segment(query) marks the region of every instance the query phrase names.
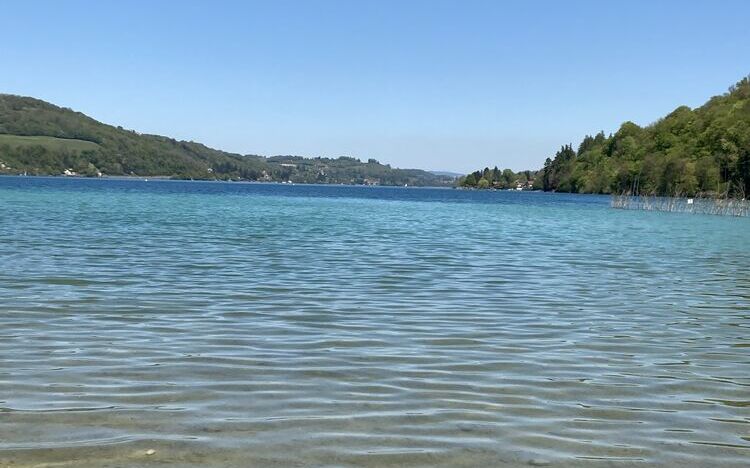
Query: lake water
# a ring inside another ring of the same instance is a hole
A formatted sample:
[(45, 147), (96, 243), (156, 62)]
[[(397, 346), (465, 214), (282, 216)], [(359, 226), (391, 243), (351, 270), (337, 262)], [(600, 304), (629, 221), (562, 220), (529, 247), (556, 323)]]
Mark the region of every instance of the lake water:
[(268, 185), (264, 184), (0, 177), (0, 466), (437, 466), (746, 466), (750, 461), (750, 219), (613, 210), (607, 197), (436, 189)]

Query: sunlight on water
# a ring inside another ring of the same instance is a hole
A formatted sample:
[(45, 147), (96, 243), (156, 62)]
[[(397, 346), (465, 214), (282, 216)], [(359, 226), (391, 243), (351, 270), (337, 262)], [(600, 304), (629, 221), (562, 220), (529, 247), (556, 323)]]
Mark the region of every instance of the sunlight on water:
[(0, 467), (53, 463), (57, 466), (137, 466), (170, 463), (183, 466), (312, 465), (578, 466), (583, 465), (743, 466), (750, 460), (750, 219), (612, 210), (607, 197), (428, 189), (292, 186), (247, 184), (0, 178)]

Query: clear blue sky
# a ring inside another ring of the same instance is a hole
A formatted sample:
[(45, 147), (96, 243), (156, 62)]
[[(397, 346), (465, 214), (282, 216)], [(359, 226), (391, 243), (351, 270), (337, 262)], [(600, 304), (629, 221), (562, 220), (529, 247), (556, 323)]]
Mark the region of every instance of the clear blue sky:
[(465, 1), (183, 1), (61, 1), (3, 0), (0, 33), (0, 92), (33, 96), (89, 114), (98, 120), (141, 131), (203, 142), (217, 148), (244, 153), (372, 157), (396, 166), (465, 172), (480, 167), (536, 168), (563, 143), (578, 143), (586, 133), (615, 131), (624, 119), (646, 125), (682, 104), (697, 106), (750, 72), (750, 1)]

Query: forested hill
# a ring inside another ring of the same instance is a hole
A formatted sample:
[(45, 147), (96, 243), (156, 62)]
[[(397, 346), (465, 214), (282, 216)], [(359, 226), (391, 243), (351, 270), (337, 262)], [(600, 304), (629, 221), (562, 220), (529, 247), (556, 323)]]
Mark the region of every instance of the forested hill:
[[(576, 150), (572, 145), (565, 145), (551, 158), (547, 159), (543, 168), (535, 176), (534, 187), (548, 191), (591, 193), (626, 193), (674, 196), (684, 195), (725, 196), (743, 198), (750, 196), (750, 79), (744, 78), (722, 95), (714, 97), (699, 108), (679, 107), (667, 116), (643, 128), (632, 122), (625, 122), (615, 134), (607, 136), (603, 132), (585, 137)], [(464, 185), (491, 187), (492, 183), (482, 182), (477, 172), (461, 180)]]
[(83, 114), (33, 98), (0, 94), (0, 174), (59, 175), (64, 173), (89, 176), (108, 175), (165, 176), (183, 179), (286, 181), (301, 183), (372, 184), (389, 185), (451, 185), (455, 178), (415, 169), (396, 169), (372, 159), (365, 162), (350, 157), (330, 158), (305, 158), (297, 156), (280, 156), (268, 157), (235, 154), (213, 149), (194, 142), (179, 141), (161, 136), (143, 134), (101, 123)]

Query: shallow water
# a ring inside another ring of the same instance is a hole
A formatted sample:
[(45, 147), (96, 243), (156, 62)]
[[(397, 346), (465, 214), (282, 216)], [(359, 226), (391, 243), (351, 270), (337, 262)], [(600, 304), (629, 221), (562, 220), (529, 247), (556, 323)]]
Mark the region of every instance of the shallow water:
[(612, 210), (607, 197), (456, 190), (29, 178), (0, 178), (0, 466), (250, 466), (329, 465), (560, 466), (744, 466), (750, 459), (750, 219)]

